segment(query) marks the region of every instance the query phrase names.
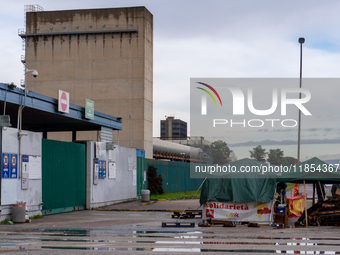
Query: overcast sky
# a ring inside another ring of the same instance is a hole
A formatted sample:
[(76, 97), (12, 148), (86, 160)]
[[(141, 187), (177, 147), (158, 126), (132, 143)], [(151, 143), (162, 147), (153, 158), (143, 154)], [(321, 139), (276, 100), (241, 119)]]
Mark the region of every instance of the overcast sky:
[[(159, 123), (165, 116), (174, 115), (189, 123), (190, 117), (190, 78), (199, 77), (205, 78), (222, 77), (250, 78), (254, 77), (295, 78), (299, 77), (299, 47), (298, 38), (302, 36), (306, 38), (303, 50), (303, 77), (339, 78), (340, 74), (340, 14), (340, 1), (336, 0), (317, 1), (313, 0), (260, 1), (225, 0), (217, 1), (190, 1), (180, 0), (164, 1), (158, 0), (140, 1), (136, 0), (132, 1), (77, 0), (71, 1), (61, 0), (57, 1), (43, 0), (32, 3), (19, 0), (5, 2), (0, 11), (0, 23), (2, 39), (0, 41), (0, 82), (12, 82), (19, 84), (23, 76), (23, 67), (20, 61), (20, 56), (25, 54), (22, 50), (22, 42), (18, 34), (18, 28), (24, 28), (24, 4), (39, 4), (47, 11), (51, 10), (145, 6), (154, 16), (154, 136), (159, 136)], [(331, 94), (339, 94), (340, 86), (331, 88)], [(333, 139), (340, 139), (340, 134)], [(339, 128), (327, 126), (323, 128)]]

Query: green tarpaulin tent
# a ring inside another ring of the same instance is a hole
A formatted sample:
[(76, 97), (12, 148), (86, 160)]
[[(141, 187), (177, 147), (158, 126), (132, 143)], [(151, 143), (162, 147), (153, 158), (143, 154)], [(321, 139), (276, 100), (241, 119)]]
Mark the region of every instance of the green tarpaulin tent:
[[(270, 202), (273, 198), (275, 191), (277, 179), (277, 175), (273, 173), (254, 172), (255, 169), (260, 169), (265, 166), (269, 166), (266, 163), (246, 158), (229, 163), (227, 166), (233, 167), (234, 171), (236, 168), (236, 173), (228, 173), (214, 176), (215, 178), (209, 176), (205, 181), (202, 187), (200, 199), (200, 203), (201, 205), (209, 201), (226, 202), (230, 202), (234, 201), (243, 203), (257, 201), (265, 203)], [(241, 173), (245, 168), (246, 166), (248, 170), (254, 169), (252, 173), (251, 171)]]
[(319, 181), (323, 183), (340, 183), (340, 171), (339, 166), (335, 165), (330, 165), (316, 157), (300, 163), (296, 165), (290, 167), (290, 171), (286, 172), (283, 172), (281, 176), (277, 180), (277, 182), (285, 182), (302, 183), (305, 179), (306, 183), (312, 183), (315, 181)]

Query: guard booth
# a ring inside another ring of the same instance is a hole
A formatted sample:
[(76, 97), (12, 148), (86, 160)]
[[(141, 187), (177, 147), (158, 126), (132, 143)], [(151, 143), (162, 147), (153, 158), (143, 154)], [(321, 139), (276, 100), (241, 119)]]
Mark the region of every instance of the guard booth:
[(93, 170), (86, 168), (87, 153), (86, 142), (64, 142), (47, 139), (47, 132), (72, 131), (72, 140), (76, 141), (76, 131), (104, 130), (106, 135), (114, 130), (121, 130), (121, 119), (78, 106), (70, 104), (64, 94), (59, 95), (62, 101), (41, 95), (30, 91), (25, 98), (24, 91), (6, 84), (0, 84), (0, 110), (3, 114), (0, 119), (1, 130), (0, 134), (1, 144), (1, 166), (0, 221), (11, 216), (13, 204), (20, 202), (25, 202), (28, 215), (57, 213), (85, 209), (87, 189), (87, 178), (88, 172)]

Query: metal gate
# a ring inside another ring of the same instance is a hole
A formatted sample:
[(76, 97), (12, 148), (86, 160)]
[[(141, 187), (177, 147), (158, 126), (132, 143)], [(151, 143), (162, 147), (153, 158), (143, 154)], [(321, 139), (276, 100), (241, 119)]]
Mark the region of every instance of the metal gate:
[(85, 209), (86, 193), (86, 153), (85, 144), (74, 143), (43, 139), (42, 142), (42, 195), (43, 207), (42, 213), (46, 215), (49, 214), (65, 212)]

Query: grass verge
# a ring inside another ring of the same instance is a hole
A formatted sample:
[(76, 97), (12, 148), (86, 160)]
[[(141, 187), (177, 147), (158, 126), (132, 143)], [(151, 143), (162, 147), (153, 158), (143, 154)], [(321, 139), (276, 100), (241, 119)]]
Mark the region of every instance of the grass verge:
[(29, 217), (29, 219), (38, 219), (43, 218), (43, 215), (40, 215), (39, 214)]
[[(167, 192), (161, 195), (151, 195), (150, 198), (152, 200), (164, 199), (169, 200), (187, 199), (196, 198), (194, 199), (199, 199), (201, 191), (198, 191), (195, 197), (193, 197), (196, 192), (197, 191), (189, 191), (187, 192), (171, 193), (167, 193)], [(295, 188), (294, 187), (295, 183), (287, 183), (287, 186), (286, 191), (288, 191)]]
[(200, 192), (199, 190), (194, 198), (194, 194), (195, 196), (196, 191), (186, 191), (188, 192), (170, 193), (165, 193), (161, 195), (151, 195), (150, 198), (152, 200), (164, 199), (169, 200), (188, 199), (192, 199), (190, 198), (198, 199), (200, 196)]
[(14, 223), (7, 218), (6, 219), (0, 222), (1, 225), (11, 225)]

